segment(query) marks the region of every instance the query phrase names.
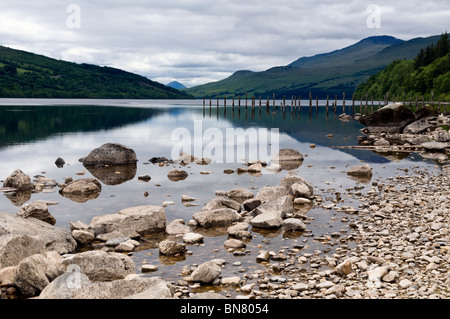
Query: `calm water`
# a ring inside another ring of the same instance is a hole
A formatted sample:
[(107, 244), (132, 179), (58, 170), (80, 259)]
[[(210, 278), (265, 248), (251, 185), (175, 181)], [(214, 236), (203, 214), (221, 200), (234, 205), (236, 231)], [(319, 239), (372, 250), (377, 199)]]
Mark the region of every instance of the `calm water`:
[[(397, 157), (385, 157), (370, 151), (336, 149), (332, 146), (357, 145), (357, 137), (362, 126), (355, 121), (341, 122), (332, 111), (327, 115), (324, 107), (313, 108), (311, 113), (306, 106), (301, 111), (262, 109), (222, 107), (202, 108), (202, 101), (168, 101), (50, 100), (0, 100), (0, 180), (4, 180), (16, 169), (21, 169), (30, 176), (43, 175), (61, 182), (67, 177), (79, 178), (96, 177), (102, 181), (102, 191), (99, 197), (80, 203), (61, 196), (55, 187), (54, 192), (33, 194), (28, 198), (11, 198), (0, 192), (0, 211), (15, 214), (22, 203), (42, 199), (55, 201), (60, 204), (48, 208), (57, 221), (56, 226), (69, 229), (69, 221), (81, 221), (88, 224), (94, 216), (118, 212), (124, 208), (141, 205), (160, 205), (165, 201), (175, 202), (165, 208), (169, 222), (179, 218), (187, 221), (209, 201), (214, 198), (216, 190), (228, 190), (238, 187), (250, 188), (256, 194), (264, 185), (277, 185), (287, 172), (254, 176), (247, 174), (225, 174), (223, 170), (244, 167), (237, 157), (231, 162), (206, 165), (191, 164), (183, 168), (190, 174), (185, 181), (171, 182), (166, 175), (175, 165), (161, 167), (147, 162), (151, 158), (157, 156), (171, 157), (171, 153), (181, 140), (172, 137), (174, 132), (187, 132), (195, 143), (203, 136), (202, 150), (212, 145), (230, 145), (230, 140), (220, 140), (220, 133), (225, 139), (227, 129), (254, 129), (263, 132), (278, 129), (277, 137), (280, 149), (287, 147), (299, 150), (305, 157), (304, 164), (295, 170), (315, 186), (316, 193), (330, 200), (336, 192), (345, 193), (345, 189), (361, 186), (366, 191), (371, 185), (352, 180), (345, 173), (349, 166), (367, 162), (374, 168), (374, 179), (398, 174), (398, 168), (410, 168), (414, 166), (433, 166), (434, 162), (425, 162), (416, 154), (404, 155), (401, 160)], [(218, 258), (225, 258), (229, 263), (222, 273), (224, 277), (239, 274), (239, 268), (265, 267), (254, 262), (261, 244), (264, 249), (276, 251), (297, 244), (305, 245), (305, 250), (324, 249), (313, 238), (297, 234), (292, 235), (284, 234), (282, 230), (257, 234), (246, 244), (250, 253), (242, 257), (235, 257), (224, 249), (223, 243), (227, 238), (226, 229), (213, 231), (195, 230), (205, 235), (205, 246), (188, 246), (193, 253), (180, 260), (166, 259), (159, 256), (157, 242), (163, 238), (150, 238), (133, 256), (139, 272), (141, 263), (147, 262), (160, 267), (155, 274), (171, 280), (179, 279), (182, 266)], [(113, 171), (100, 174), (88, 170), (77, 160), (107, 142), (117, 142), (133, 148), (139, 159), (137, 170), (118, 175)], [(316, 237), (348, 227), (340, 221), (344, 214), (329, 210), (312, 209), (306, 215), (315, 218), (306, 226)], [(255, 140), (236, 140), (247, 151), (247, 160), (257, 157), (270, 163), (271, 153), (267, 152), (258, 155), (251, 151)], [(180, 199), (182, 194), (195, 197), (198, 207), (185, 207)], [(346, 198), (344, 205), (357, 207), (358, 201), (352, 198)], [(137, 177), (144, 174), (151, 175), (151, 182), (140, 182)], [(59, 156), (67, 163), (59, 169), (54, 163)], [(242, 266), (231, 266), (234, 261), (241, 261)], [(210, 171), (209, 175), (199, 174), (203, 171)], [(317, 148), (309, 148), (313, 142)], [(208, 132), (216, 133), (213, 138)]]

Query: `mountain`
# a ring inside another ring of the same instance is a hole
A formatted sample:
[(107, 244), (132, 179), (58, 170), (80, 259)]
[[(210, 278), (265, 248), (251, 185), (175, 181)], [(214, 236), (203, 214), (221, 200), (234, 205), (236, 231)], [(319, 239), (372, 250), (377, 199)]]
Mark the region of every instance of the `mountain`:
[(169, 83), (166, 86), (179, 90), (184, 89), (188, 88), (187, 87), (181, 83), (177, 81), (173, 81)]
[(450, 42), (447, 33), (443, 33), (436, 43), (428, 45), (420, 50), (418, 55), (414, 59), (406, 60), (396, 60), (390, 64), (383, 70), (376, 74), (371, 76), (368, 80), (359, 85), (355, 93), (355, 97), (364, 99), (366, 94), (372, 98), (382, 100), (388, 95), (391, 97), (400, 97), (413, 99), (417, 98), (421, 100), (423, 95), (428, 102), (431, 98), (431, 92), (434, 92), (434, 101), (450, 101)]
[(89, 64), (78, 64), (54, 59), (44, 56), (0, 46), (0, 97), (7, 98), (85, 98), (122, 99), (180, 99), (193, 98), (188, 94), (174, 89), (144, 77), (115, 68), (98, 66)]
[(304, 99), (311, 92), (314, 97), (326, 98), (327, 95), (341, 97), (344, 91), (347, 97), (351, 97), (359, 84), (365, 81), (372, 75), (378, 72), (397, 59), (410, 59), (416, 56), (420, 49), (437, 40), (439, 36), (420, 38), (405, 41), (389, 36), (374, 36), (362, 40), (352, 45), (339, 50), (313, 56), (301, 58), (286, 66), (274, 67), (263, 72), (240, 71), (223, 80), (198, 86), (183, 90), (197, 97), (223, 95), (248, 95), (260, 96), (264, 98), (271, 97), (275, 94), (277, 98), (296, 96), (301, 95)]

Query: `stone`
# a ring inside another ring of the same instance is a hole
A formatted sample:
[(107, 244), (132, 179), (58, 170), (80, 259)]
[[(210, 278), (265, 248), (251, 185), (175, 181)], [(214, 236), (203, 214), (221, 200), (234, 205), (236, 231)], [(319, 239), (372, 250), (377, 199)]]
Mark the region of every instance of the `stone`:
[(251, 232), (248, 230), (250, 225), (249, 223), (245, 222), (240, 222), (228, 228), (227, 231), (230, 236), (232, 236), (240, 238), (246, 237), (247, 238), (251, 238), (252, 236)]
[(231, 248), (236, 249), (245, 248), (246, 246), (246, 245), (243, 241), (236, 239), (229, 239), (224, 242), (224, 246), (227, 248)]
[(450, 146), (446, 143), (436, 142), (427, 142), (420, 145), (427, 151), (436, 152), (440, 152), (444, 151)]
[(160, 254), (169, 256), (179, 254), (185, 254), (187, 250), (186, 245), (186, 244), (176, 242), (168, 240), (164, 240), (159, 243), (159, 250)]
[(195, 233), (185, 233), (183, 237), (183, 242), (187, 244), (195, 244), (200, 243), (203, 241), (204, 237), (203, 235)]
[(394, 282), (398, 275), (398, 272), (396, 271), (391, 270), (390, 272), (389, 270), (389, 273), (382, 277), (382, 281), (387, 282), (389, 283)]
[(83, 160), (83, 166), (108, 165), (127, 165), (131, 164), (135, 165), (138, 162), (135, 151), (130, 148), (126, 146), (116, 143), (106, 143), (100, 147), (91, 151), (89, 155)]
[(11, 267), (7, 267), (0, 269), (0, 287), (14, 286), (14, 278), (17, 267), (18, 266), (9, 266)]
[(140, 175), (139, 177), (138, 175), (138, 180), (146, 182), (149, 182), (151, 179), (152, 178), (148, 175)]
[(38, 294), (53, 280), (63, 273), (64, 273), (64, 268), (62, 264), (63, 259), (55, 250), (50, 252), (46, 252), (42, 254), (36, 254), (28, 257), (20, 261), (15, 272), (14, 283), (21, 291), (25, 296), (34, 296)]
[(290, 194), (295, 198), (304, 198), (309, 199), (313, 197), (313, 194), (308, 186), (309, 185), (307, 185), (303, 183), (295, 183), (291, 186), (290, 190)]
[(380, 281), (384, 276), (388, 274), (388, 268), (384, 266), (380, 266), (368, 271), (367, 270), (368, 280), (371, 281)]
[(352, 269), (352, 263), (348, 260), (341, 263), (335, 267), (336, 272), (338, 275), (345, 276), (349, 275), (353, 270)]
[(251, 198), (253, 199), (249, 199), (243, 202), (243, 204), (242, 204), (245, 210), (250, 212), (251, 211), (257, 207), (262, 203), (260, 199), (256, 198)]
[(326, 289), (330, 288), (334, 286), (333, 282), (329, 281), (324, 281), (319, 283), (314, 287), (317, 289)]
[(206, 211), (202, 211), (194, 214), (192, 218), (202, 227), (207, 228), (218, 226), (227, 226), (235, 222), (240, 221), (242, 217), (236, 212), (238, 211), (228, 208), (221, 208), (223, 209), (210, 210)]
[(260, 200), (261, 204), (269, 201), (274, 200), (280, 197), (285, 196), (289, 194), (289, 189), (283, 186), (263, 186), (255, 197), (256, 200)]
[(188, 176), (188, 174), (186, 171), (182, 170), (173, 169), (167, 174), (168, 179), (174, 182), (185, 180)]
[[(82, 274), (75, 274), (67, 272), (57, 278), (40, 293), (39, 299), (92, 299), (96, 300), (101, 299), (171, 299), (173, 295), (167, 282), (157, 277), (140, 277), (132, 275), (125, 277), (127, 278), (106, 282), (92, 282), (87, 277)], [(68, 287), (67, 282), (73, 282), (74, 280), (76, 284), (72, 284)], [(77, 278), (72, 278), (75, 276), (80, 276)]]
[(302, 165), (304, 159), (302, 154), (298, 151), (293, 149), (287, 148), (285, 149), (281, 149), (271, 160), (273, 164), (277, 164), (281, 166), (282, 169), (287, 170), (292, 170), (296, 169)]
[(119, 232), (132, 238), (138, 236), (165, 231), (167, 222), (166, 215), (164, 208), (159, 206), (145, 205), (147, 206), (140, 206), (127, 208), (122, 210), (115, 214), (108, 214), (94, 217), (91, 221), (90, 226), (94, 230), (96, 235), (108, 233), (115, 231)]
[(92, 281), (109, 281), (122, 279), (131, 274), (135, 274), (136, 272), (135, 265), (132, 259), (128, 256), (121, 253), (107, 252), (100, 250), (94, 250), (81, 253), (78, 254), (66, 255), (62, 263), (66, 268), (72, 265), (75, 265), (79, 267), (81, 272), (85, 274)]
[(407, 107), (401, 103), (391, 103), (372, 113), (366, 116), (362, 116), (359, 120), (359, 122), (367, 127), (370, 133), (402, 133), (403, 129), (410, 124), (414, 122), (416, 118), (413, 112)]
[(277, 211), (267, 211), (254, 217), (250, 222), (253, 227), (260, 228), (268, 228), (268, 229), (281, 227), (283, 223), (283, 219)]
[(208, 211), (225, 208), (230, 208), (238, 212), (242, 211), (241, 210), (241, 204), (238, 202), (232, 199), (220, 197), (212, 200), (207, 203), (202, 209), (203, 210)]
[(420, 133), (424, 132), (433, 127), (429, 122), (431, 118), (429, 117), (425, 117), (410, 124), (405, 127), (403, 131), (403, 134), (420, 134)]
[(15, 189), (21, 191), (29, 191), (33, 189), (33, 185), (32, 185), (30, 177), (23, 172), (23, 171), (19, 169), (14, 171), (11, 175), (6, 178), (3, 184), (3, 187), (7, 187)]
[(62, 168), (65, 164), (65, 160), (60, 157), (59, 157), (55, 160), (55, 164), (58, 168)]
[(15, 234), (8, 234), (6, 235), (0, 236), (0, 269), (11, 266), (17, 266), (20, 262), (22, 260), (30, 256), (46, 252), (47, 250), (46, 246), (43, 240), (39, 238), (27, 235)]
[(347, 175), (362, 177), (371, 177), (372, 175), (372, 169), (369, 164), (365, 164), (361, 165), (358, 165), (351, 168), (347, 171)]
[(281, 179), (280, 184), (281, 187), (283, 187), (288, 191), (291, 189), (292, 185), (296, 184), (294, 183), (305, 184), (309, 189), (311, 194), (314, 194), (314, 188), (312, 184), (308, 181), (297, 174), (296, 172), (290, 171), (285, 177)]
[(311, 202), (312, 201), (306, 198), (301, 198), (301, 197), (299, 198), (295, 198), (294, 201), (294, 205), (301, 205), (310, 204)]
[(76, 230), (72, 231), (72, 236), (76, 241), (78, 243), (82, 245), (86, 245), (89, 244), (95, 240), (95, 235), (94, 231), (84, 230)]
[(404, 279), (400, 281), (399, 284), (398, 284), (401, 289), (406, 289), (410, 287), (413, 283), (411, 281), (407, 279)]
[(259, 262), (268, 262), (270, 259), (270, 253), (267, 251), (263, 250), (261, 251), (260, 251), (256, 258), (256, 261)]
[(334, 294), (335, 295), (340, 295), (344, 293), (345, 291), (345, 286), (338, 284), (328, 288), (325, 292), (324, 290), (324, 295), (326, 296)]
[(146, 265), (142, 265), (141, 270), (143, 273), (154, 272), (158, 270), (158, 267), (156, 265), (144, 264)]
[(249, 171), (247, 172), (254, 173), (261, 173), (262, 169), (262, 164), (261, 163), (257, 163), (250, 165), (247, 170)]
[(233, 189), (227, 192), (227, 197), (231, 199), (233, 199), (237, 201), (244, 201), (248, 199), (250, 199), (254, 197), (254, 194), (250, 191), (246, 189), (242, 188), (235, 188), (237, 189)]
[(194, 198), (186, 195), (182, 195), (181, 197), (181, 201), (184, 202), (191, 202), (197, 200)]
[(206, 299), (210, 300), (219, 299), (228, 299), (228, 298), (218, 293), (212, 292), (205, 292), (201, 293), (197, 293), (193, 296), (188, 299)]
[[(13, 216), (6, 213), (0, 213), (0, 234), (4, 234), (0, 238), (7, 234), (11, 234), (24, 235), (41, 239), (43, 241), (47, 251), (56, 251), (61, 254), (69, 253), (75, 250), (77, 245), (71, 234), (68, 230), (50, 225), (50, 224), (34, 218), (27, 218), (27, 219), (17, 216)], [(42, 252), (40, 251), (36, 253)]]
[(302, 220), (295, 218), (288, 218), (283, 221), (283, 224), (285, 231), (302, 231), (306, 230), (306, 227)]
[(22, 217), (25, 218), (31, 218), (29, 217), (35, 218), (48, 223), (51, 225), (55, 225), (56, 221), (55, 217), (48, 211), (48, 207), (46, 203), (42, 201), (38, 201), (36, 202), (32, 202), (21, 206), (17, 214), (17, 215)]
[(217, 278), (221, 275), (221, 267), (220, 267), (213, 261), (209, 261), (200, 265), (192, 272), (191, 277), (192, 281), (207, 284), (211, 283)]
[(100, 183), (97, 179), (92, 178), (83, 179), (75, 180), (65, 185), (61, 188), (59, 192), (64, 196), (77, 202), (83, 202), (84, 199), (88, 200), (91, 199), (95, 199), (101, 193), (102, 187)]
[(166, 228), (166, 232), (168, 235), (172, 235), (183, 234), (191, 232), (191, 228), (185, 224), (185, 221), (181, 219), (177, 219), (167, 224)]
[(258, 215), (261, 214), (269, 212), (275, 213), (281, 218), (283, 218), (288, 214), (292, 213), (294, 210), (293, 205), (293, 201), (291, 196), (282, 196), (275, 199), (270, 200), (265, 202), (256, 208), (254, 212)]
[(232, 276), (234, 277), (230, 277), (222, 278), (221, 283), (222, 285), (229, 286), (238, 286), (240, 284), (241, 278), (238, 276)]

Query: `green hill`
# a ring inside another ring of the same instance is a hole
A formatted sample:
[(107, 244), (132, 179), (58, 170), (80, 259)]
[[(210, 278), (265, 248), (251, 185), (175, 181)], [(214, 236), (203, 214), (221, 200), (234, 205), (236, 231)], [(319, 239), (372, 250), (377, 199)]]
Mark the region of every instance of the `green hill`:
[(193, 98), (189, 94), (163, 85), (141, 76), (118, 69), (87, 64), (78, 64), (49, 58), (44, 56), (0, 46), (0, 97), (7, 98), (92, 98), (115, 99), (166, 99)]
[(364, 39), (351, 46), (331, 52), (310, 57), (301, 58), (286, 66), (276, 67), (262, 72), (240, 71), (223, 80), (198, 86), (185, 90), (196, 97), (223, 95), (243, 95), (247, 94), (256, 96), (271, 97), (274, 93), (278, 99), (284, 96), (288, 98), (293, 95), (307, 97), (311, 91), (313, 95), (324, 99), (327, 95), (333, 96), (337, 95), (341, 98), (343, 91), (348, 96), (352, 96), (358, 85), (366, 80), (372, 75), (380, 71), (396, 59), (410, 59), (416, 56), (420, 49), (437, 40), (439, 36), (424, 38), (418, 38), (407, 41), (400, 40), (389, 36), (376, 36)]
[(434, 100), (450, 101), (450, 43), (446, 32), (437, 41), (422, 48), (414, 59), (404, 60), (396, 60), (383, 70), (372, 76), (365, 82), (360, 85), (355, 92), (355, 98), (364, 98), (366, 94), (375, 99), (383, 99), (388, 95), (392, 97), (414, 98), (424, 96), (428, 101), (431, 97), (432, 92), (434, 92)]

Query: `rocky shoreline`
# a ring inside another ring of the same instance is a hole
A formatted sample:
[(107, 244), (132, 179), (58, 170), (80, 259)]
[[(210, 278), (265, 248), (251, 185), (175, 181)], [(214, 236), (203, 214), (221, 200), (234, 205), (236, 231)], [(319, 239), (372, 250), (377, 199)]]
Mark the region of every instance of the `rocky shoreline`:
[[(58, 228), (47, 208), (54, 203), (41, 201), (23, 204), (16, 216), (0, 213), (0, 276), (1, 298), (19, 296), (27, 298), (56, 299), (111, 299), (115, 298), (150, 299), (223, 298), (250, 299), (355, 299), (372, 298), (401, 299), (450, 298), (450, 234), (450, 186), (448, 176), (450, 165), (430, 171), (417, 169), (384, 180), (374, 179), (370, 165), (354, 166), (347, 171), (349, 177), (362, 179), (371, 184), (371, 189), (365, 192), (350, 188), (345, 195), (359, 201), (359, 206), (349, 206), (340, 196), (330, 203), (323, 194), (315, 193), (313, 185), (291, 170), (301, 165), (304, 157), (296, 150), (281, 150), (270, 169), (277, 171), (289, 170), (278, 185), (266, 186), (255, 192), (242, 187), (220, 192), (187, 221), (179, 219), (168, 222), (163, 206), (147, 206), (131, 207), (118, 212), (94, 217), (89, 225), (76, 221), (70, 223), (70, 230)], [(212, 259), (203, 263), (183, 267), (179, 280), (169, 282), (151, 274), (158, 269), (153, 265), (145, 265), (139, 270), (131, 258), (134, 250), (141, 245), (141, 239), (147, 234), (163, 234), (158, 246), (160, 255), (176, 258), (190, 253), (190, 245), (201, 245), (204, 238), (197, 229), (223, 228), (229, 235), (223, 246), (235, 256), (250, 255), (256, 264), (264, 266), (255, 270), (243, 270), (239, 276), (222, 276), (223, 269), (234, 266), (221, 259)], [(263, 245), (252, 251), (246, 246), (257, 230), (275, 232), (280, 229), (306, 237), (314, 237), (309, 228), (311, 217), (307, 214), (313, 208), (336, 212), (337, 216), (346, 227), (337, 232), (313, 238), (323, 248), (304, 253), (305, 245), (288, 243), (279, 251), (264, 250)], [(95, 178), (74, 180), (68, 178), (61, 184), (42, 178), (34, 182), (18, 169), (3, 184), (5, 191), (22, 190), (28, 192), (59, 186), (61, 194), (82, 201), (84, 197), (98, 196), (102, 186)], [(131, 149), (120, 145), (106, 144), (81, 160), (98, 168), (113, 165), (111, 153), (118, 152), (122, 161), (134, 166), (137, 160)], [(249, 163), (244, 172), (260, 173), (266, 163)], [(187, 175), (184, 170), (175, 169), (168, 174), (168, 179), (183, 180)], [(183, 154), (175, 164), (208, 161)], [(196, 200), (192, 197), (182, 196), (181, 201), (188, 203)], [(101, 160), (104, 152), (108, 159)]]

